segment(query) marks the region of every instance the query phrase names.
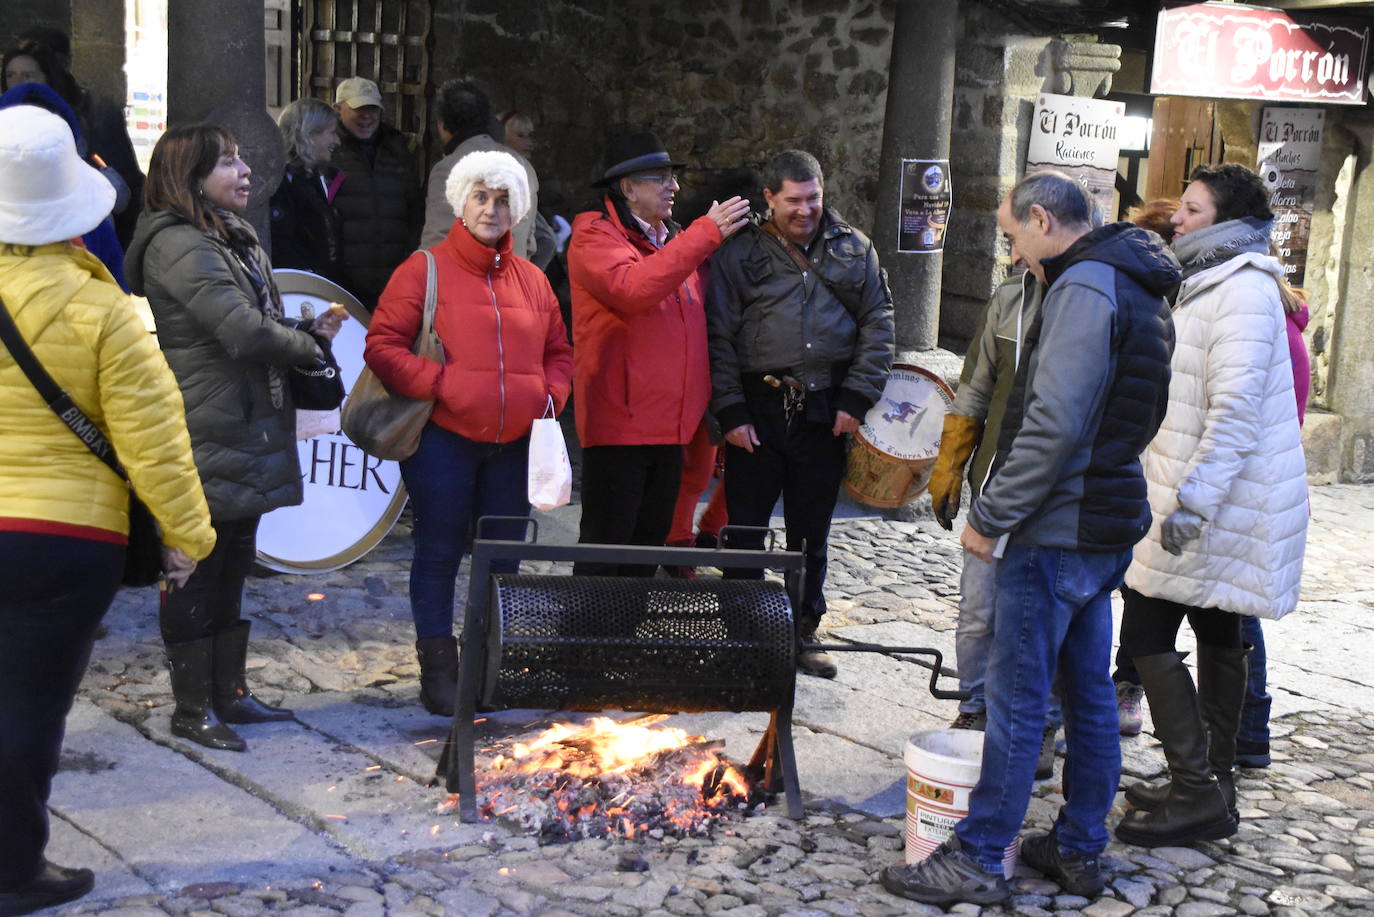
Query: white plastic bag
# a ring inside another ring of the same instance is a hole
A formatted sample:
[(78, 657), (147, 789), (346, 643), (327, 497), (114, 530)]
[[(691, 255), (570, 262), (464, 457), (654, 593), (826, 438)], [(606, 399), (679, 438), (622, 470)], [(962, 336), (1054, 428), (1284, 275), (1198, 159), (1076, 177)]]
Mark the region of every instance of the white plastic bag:
[(530, 437), (528, 460), (528, 500), (534, 508), (546, 511), (570, 502), (572, 478), (570, 462), (561, 428), (554, 414), (554, 403), (549, 396), (545, 415), (533, 422)]

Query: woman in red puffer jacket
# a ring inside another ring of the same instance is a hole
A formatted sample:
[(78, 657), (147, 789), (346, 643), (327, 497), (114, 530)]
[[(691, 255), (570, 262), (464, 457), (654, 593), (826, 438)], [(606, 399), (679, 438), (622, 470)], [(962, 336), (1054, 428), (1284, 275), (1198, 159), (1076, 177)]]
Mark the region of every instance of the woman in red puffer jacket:
[[(512, 253), (510, 228), (530, 207), (524, 168), (508, 153), (481, 150), (459, 160), (446, 182), (447, 197), (460, 217), (447, 237), (431, 250), (436, 262), (438, 291), (435, 328), (445, 348), (443, 366), (411, 353), (422, 322), (427, 266), (424, 253), (416, 253), (401, 264), (382, 293), (367, 336), (365, 360), (382, 383), (397, 394), (436, 402), (416, 453), (401, 463), (402, 476), (412, 500), (415, 550), (409, 585), (421, 673), (421, 703), (433, 714), (452, 717), (456, 694), (457, 654), (453, 623), (455, 581), (472, 521), (486, 515), (527, 516), (527, 457), (530, 427), (551, 406), (555, 414), (562, 410), (571, 390), (572, 357), (558, 303), (542, 270)], [(493, 572), (513, 572), (518, 564), (493, 563)]]

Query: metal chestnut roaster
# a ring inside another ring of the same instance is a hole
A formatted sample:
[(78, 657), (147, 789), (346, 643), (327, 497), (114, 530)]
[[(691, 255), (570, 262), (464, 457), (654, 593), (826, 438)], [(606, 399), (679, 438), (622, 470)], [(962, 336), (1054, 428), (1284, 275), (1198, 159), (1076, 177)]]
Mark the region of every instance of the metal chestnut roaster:
[[(745, 770), (768, 793), (784, 792), (790, 818), (803, 816), (791, 729), (798, 652), (805, 649), (933, 656), (929, 688), (936, 698), (962, 698), (962, 692), (937, 687), (943, 656), (937, 648), (799, 642), (792, 609), (801, 599), (804, 553), (777, 549), (775, 533), (768, 531), (764, 550), (539, 543), (537, 520), (483, 517), (472, 545), (469, 595), (462, 637), (458, 698), (451, 732), (437, 771), (450, 792), (459, 794), (459, 818), (467, 823), (477, 819), (474, 720), (479, 711), (526, 709), (592, 712), (614, 710), (654, 713), (761, 711), (771, 713), (768, 728)], [(492, 562), (516, 560), (717, 567), (723, 570), (764, 568), (781, 571), (783, 583), (745, 579), (677, 579), (492, 573)], [(493, 523), (522, 525), (528, 540), (498, 540), (484, 535)]]

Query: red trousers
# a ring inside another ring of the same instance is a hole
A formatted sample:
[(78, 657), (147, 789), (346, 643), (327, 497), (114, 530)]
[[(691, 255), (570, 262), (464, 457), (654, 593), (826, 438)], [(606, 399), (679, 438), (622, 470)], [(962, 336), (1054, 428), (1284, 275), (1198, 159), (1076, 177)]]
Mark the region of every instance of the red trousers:
[[(694, 538), (693, 525), (696, 507), (702, 495), (709, 486), (717, 465), (718, 446), (712, 445), (708, 426), (704, 421), (698, 428), (692, 440), (683, 447), (683, 467), (672, 524), (667, 541), (669, 545), (690, 545)], [(721, 482), (716, 487), (700, 520), (698, 530), (703, 535), (714, 538), (727, 521), (724, 487)]]

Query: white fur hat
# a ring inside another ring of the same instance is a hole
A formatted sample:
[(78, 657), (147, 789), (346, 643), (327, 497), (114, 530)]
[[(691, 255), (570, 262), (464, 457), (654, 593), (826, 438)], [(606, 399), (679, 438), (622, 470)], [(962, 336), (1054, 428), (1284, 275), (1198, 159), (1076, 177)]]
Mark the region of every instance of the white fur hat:
[(457, 215), (461, 216), (464, 204), (473, 185), (480, 182), (490, 188), (508, 190), (512, 222), (517, 224), (528, 214), (530, 206), (528, 182), (524, 168), (512, 154), (500, 151), (488, 150), (472, 152), (462, 157), (454, 166), (448, 177), (445, 188), (446, 198)]
[(97, 170), (83, 162), (77, 154), (71, 129), (61, 117), (31, 105), (20, 105), (0, 110), (0, 243), (23, 245), (42, 245), (76, 238), (94, 229), (113, 209), (117, 195), (111, 183)]

